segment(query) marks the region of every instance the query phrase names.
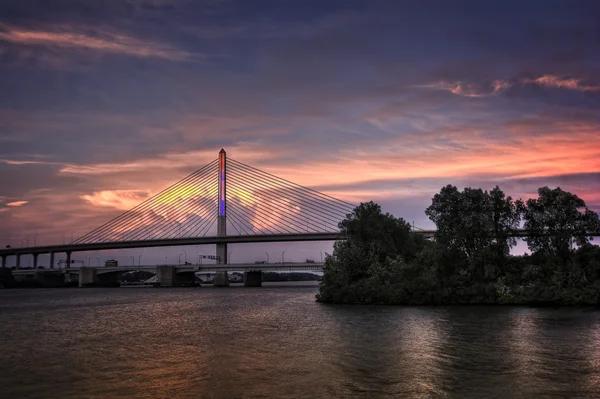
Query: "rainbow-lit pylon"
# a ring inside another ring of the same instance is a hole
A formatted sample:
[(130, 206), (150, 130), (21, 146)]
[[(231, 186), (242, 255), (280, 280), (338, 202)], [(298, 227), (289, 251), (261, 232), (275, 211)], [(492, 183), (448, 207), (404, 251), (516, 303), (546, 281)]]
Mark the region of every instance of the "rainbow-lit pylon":
[[(227, 167), (226, 151), (222, 148), (219, 153), (219, 171), (218, 176), (219, 180), (218, 185), (218, 204), (217, 235), (219, 237), (227, 235), (226, 224), (227, 224), (226, 203), (226, 177)], [(227, 243), (218, 243), (216, 251), (218, 262), (226, 264), (227, 262)]]

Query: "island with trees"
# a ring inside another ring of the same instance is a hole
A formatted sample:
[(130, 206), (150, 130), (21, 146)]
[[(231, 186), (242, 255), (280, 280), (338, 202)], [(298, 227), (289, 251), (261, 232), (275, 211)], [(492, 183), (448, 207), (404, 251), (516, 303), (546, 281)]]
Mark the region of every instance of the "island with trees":
[[(425, 213), (436, 225), (435, 239), (429, 240), (414, 232), (405, 220), (382, 212), (380, 206), (372, 202), (362, 203), (340, 223), (343, 238), (335, 242), (333, 253), (327, 256), (317, 301), (329, 303), (387, 304), (508, 304), (551, 305), (600, 305), (600, 247), (592, 244), (589, 232), (600, 232), (600, 220), (597, 214), (586, 207), (585, 202), (574, 194), (562, 190), (543, 187), (538, 190), (538, 198), (521, 201), (507, 197), (498, 186), (490, 191), (468, 188), (461, 191), (448, 184), (435, 196)], [(516, 232), (520, 227), (528, 233), (524, 238), (530, 252), (519, 256), (511, 255), (511, 250), (517, 243)]]

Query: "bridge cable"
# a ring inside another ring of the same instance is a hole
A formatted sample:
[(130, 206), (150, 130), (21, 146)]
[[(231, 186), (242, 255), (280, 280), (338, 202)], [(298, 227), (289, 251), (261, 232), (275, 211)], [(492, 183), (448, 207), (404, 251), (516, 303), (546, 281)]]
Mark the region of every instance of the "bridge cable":
[[(331, 223), (337, 225), (345, 217), (346, 217), (350, 210), (348, 209), (336, 209), (336, 216), (332, 216), (332, 209), (323, 208), (321, 205), (317, 204), (318, 205), (313, 204), (311, 200), (313, 198), (308, 198), (301, 193), (293, 192), (286, 192), (291, 198), (293, 200), (298, 201), (298, 200), (302, 201), (302, 209), (308, 212), (316, 212), (323, 213), (321, 219), (326, 219), (328, 223)], [(241, 177), (245, 179), (251, 179), (252, 177), (245, 174), (241, 172)], [(281, 187), (277, 187), (276, 189), (281, 189)], [(265, 183), (266, 186), (270, 183)], [(249, 188), (246, 185), (245, 188)], [(313, 216), (314, 219), (314, 213)]]
[[(288, 195), (295, 197), (307, 202), (307, 204), (311, 209), (316, 210), (314, 209), (324, 212), (330, 212), (334, 211), (339, 214), (339, 213), (346, 212), (348, 208), (344, 209), (337, 207), (332, 208), (332, 206), (324, 207), (321, 205), (315, 205), (311, 204), (311, 200), (315, 198), (314, 196), (308, 196), (295, 188), (277, 186), (277, 185), (274, 186), (272, 182), (267, 181), (263, 180), (262, 182), (263, 186), (262, 189), (267, 189), (265, 188), (271, 187), (277, 190), (288, 190)], [(244, 172), (241, 172), (242, 177), (252, 180), (253, 176), (249, 175)], [(321, 201), (325, 198), (317, 198)]]
[(280, 177), (274, 175), (251, 166), (235, 160), (231, 158), (227, 160), (235, 165), (238, 165), (249, 170), (253, 170), (262, 174), (267, 175), (271, 178), (277, 180), (282, 181), (290, 185), (306, 190), (310, 191), (317, 195), (326, 197), (332, 201), (338, 203), (343, 206), (348, 206), (353, 209), (355, 206), (354, 204), (344, 201), (328, 195), (307, 187), (303, 186)]
[[(182, 223), (177, 220), (181, 218), (186, 218), (195, 210), (197, 210), (200, 204), (206, 204), (216, 206), (214, 199), (210, 197), (215, 194), (215, 189), (214, 187), (205, 193), (210, 195), (208, 197), (204, 197), (196, 202), (191, 197), (178, 201), (186, 203), (179, 209), (175, 208), (180, 204), (174, 204), (175, 211), (167, 215), (167, 219), (175, 220), (177, 224), (173, 224), (167, 225), (164, 231), (159, 234), (159, 237), (170, 238), (176, 237), (180, 234)], [(210, 207), (206, 207), (204, 211), (201, 211), (203, 215), (207, 214), (211, 211)], [(210, 187), (213, 182), (207, 182), (204, 187)], [(191, 193), (197, 190), (192, 189)]]
[[(243, 207), (238, 208), (238, 204), (231, 204), (231, 209), (234, 213), (238, 211), (238, 217), (242, 220), (247, 219), (248, 221), (246, 223), (249, 227), (252, 226), (252, 231), (256, 234), (256, 230), (262, 231), (265, 230), (272, 234), (274, 234), (270, 229), (266, 227), (269, 223), (265, 223), (263, 219), (258, 216), (250, 214), (248, 210)], [(254, 225), (251, 221), (254, 221), (258, 226), (258, 227)]]
[[(84, 243), (89, 242), (89, 239), (105, 233), (110, 228), (116, 224), (120, 225), (124, 220), (129, 218), (133, 215), (136, 214), (142, 210), (148, 209), (148, 206), (152, 206), (154, 202), (170, 197), (173, 193), (175, 188), (176, 188), (182, 184), (197, 180), (205, 171), (213, 166), (217, 166), (218, 162), (219, 161), (215, 160), (163, 190), (157, 194), (137, 205), (128, 211), (114, 218), (103, 225), (74, 241), (74, 243)], [(111, 233), (109, 237), (114, 236)]]
[[(266, 214), (270, 217), (275, 217), (279, 219), (283, 219), (291, 222), (292, 228), (297, 232), (301, 233), (305, 231), (305, 227), (311, 226), (310, 230), (318, 229), (320, 227), (318, 223), (314, 223), (317, 219), (314, 214), (308, 214), (302, 207), (299, 212), (290, 214), (291, 210), (287, 207), (281, 204), (282, 198), (277, 198), (271, 195), (263, 193), (262, 191), (254, 189), (253, 196), (256, 197), (266, 197), (273, 202), (268, 204), (271, 209), (275, 208), (279, 210), (278, 212), (272, 214), (268, 214), (268, 210), (263, 210), (264, 206), (263, 201), (257, 201), (254, 208), (250, 208), (257, 212)], [(249, 187), (233, 178), (233, 180), (243, 188), (249, 190)], [(243, 191), (236, 194), (244, 196)], [(299, 207), (293, 203), (292, 203), (293, 207)], [(260, 194), (255, 194), (258, 191)], [(283, 200), (289, 200), (285, 198)]]
[[(261, 206), (264, 203), (261, 201), (257, 201), (251, 205), (253, 206), (244, 207), (251, 209), (255, 213), (263, 215), (268, 218), (278, 217), (280, 219), (284, 218), (288, 220), (291, 218), (285, 212), (278, 216), (269, 214), (267, 210), (263, 210)], [(234, 191), (233, 195), (240, 197), (246, 198), (251, 201), (257, 198), (254, 194), (254, 198), (250, 197), (248, 194), (244, 194), (243, 190), (236, 192), (235, 193), (235, 189), (231, 190)], [(271, 208), (277, 207), (279, 205), (276, 203), (270, 204)], [(284, 209), (284, 211), (289, 212), (289, 209), (283, 208), (277, 208), (280, 209)], [(244, 189), (246, 186), (240, 183), (239, 183)], [(276, 200), (268, 198), (275, 202)], [(291, 233), (287, 228), (286, 230)], [(235, 178), (232, 179), (235, 181)]]
[[(266, 227), (269, 223), (265, 223), (263, 219), (259, 216), (250, 214), (248, 210), (247, 210), (243, 207), (241, 208), (237, 208), (237, 206), (238, 205), (230, 204), (234, 211), (236, 211), (236, 208), (238, 209), (237, 212), (238, 212), (244, 215), (246, 219), (256, 221), (258, 225), (259, 224), (261, 232), (263, 230), (267, 230), (270, 234), (274, 234), (270, 229)], [(251, 222), (250, 225), (252, 225)]]
[[(334, 204), (329, 201), (327, 196), (317, 196), (308, 189), (301, 186), (297, 186), (293, 187), (289, 185), (282, 186), (290, 190), (290, 195), (304, 199), (310, 199), (309, 204), (310, 206), (313, 199), (318, 199), (320, 202), (319, 206), (320, 210), (325, 211), (339, 213), (345, 212), (345, 216), (353, 207)], [(280, 182), (275, 182), (267, 177), (258, 175), (254, 172), (241, 169), (233, 169), (251, 181), (256, 179), (260, 180), (263, 187), (273, 187), (280, 190), (282, 187)]]
[[(210, 188), (209, 175), (193, 183), (195, 185), (189, 185), (188, 188), (182, 191), (178, 191), (175, 196), (171, 196), (171, 200), (177, 198), (178, 203), (184, 201), (188, 204), (181, 209), (177, 209), (169, 213), (169, 209), (177, 207), (179, 205), (172, 202), (166, 202), (156, 209), (151, 209), (151, 211), (167, 220), (168, 219), (173, 219), (173, 215), (178, 220), (189, 208), (193, 209), (193, 201), (196, 199), (191, 197), (181, 199), (181, 197), (197, 192), (196, 196), (201, 194), (208, 194), (210, 197), (202, 197), (201, 201), (205, 202), (210, 200), (211, 191), (214, 190)], [(158, 227), (165, 227), (165, 230), (159, 232), (156, 238), (158, 238), (166, 235), (170, 236), (173, 231), (172, 225), (168, 224), (167, 226), (162, 225)], [(164, 209), (168, 215), (164, 216), (161, 214)]]
[(126, 212), (113, 219), (96, 229), (74, 241), (74, 242), (79, 243), (84, 241), (88, 241), (89, 236), (95, 237), (106, 230), (107, 227), (125, 217), (129, 217), (136, 212), (138, 212), (162, 197), (169, 194), (175, 188), (179, 185), (190, 180), (195, 180), (198, 175), (202, 173), (213, 164), (217, 166), (217, 159), (207, 165), (182, 179), (176, 183), (170, 186)]
[[(188, 186), (188, 188), (182, 191), (176, 190), (175, 189), (173, 195), (169, 196), (169, 199), (172, 199), (183, 196), (196, 191), (201, 191), (205, 188), (209, 186), (208, 182), (206, 177), (205, 177), (195, 181), (186, 183)], [(168, 213), (169, 209), (170, 208), (174, 207), (173, 202), (165, 202), (157, 208), (148, 210), (164, 220), (171, 218), (173, 215)], [(143, 221), (143, 216), (141, 221), (136, 221), (133, 227), (140, 225)], [(166, 217), (162, 215), (164, 209), (168, 212)], [(160, 232), (156, 239), (165, 233), (166, 232)], [(135, 233), (134, 238), (141, 236), (138, 233)], [(177, 218), (180, 216), (181, 210), (178, 210)], [(161, 224), (158, 228), (165, 227)], [(187, 198), (183, 201), (190, 200), (190, 198)], [(168, 230), (170, 225), (167, 225), (166, 228)], [(148, 227), (152, 228), (155, 227), (151, 225)], [(122, 226), (115, 226), (116, 229)], [(152, 235), (153, 234), (150, 230), (149, 234)], [(166, 197), (161, 200), (166, 200)], [(196, 186), (200, 184), (200, 187)], [(154, 234), (156, 235), (156, 229)]]

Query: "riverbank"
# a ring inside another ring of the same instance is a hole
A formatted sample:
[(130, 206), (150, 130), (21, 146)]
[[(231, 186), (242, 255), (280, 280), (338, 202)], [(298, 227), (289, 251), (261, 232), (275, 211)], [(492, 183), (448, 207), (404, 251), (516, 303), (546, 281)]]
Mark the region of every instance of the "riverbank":
[(516, 287), (510, 290), (503, 286), (501, 291), (496, 285), (491, 285), (485, 289), (473, 289), (434, 291), (407, 292), (400, 289), (398, 293), (387, 296), (381, 293), (374, 294), (366, 293), (360, 294), (352, 287), (341, 291), (333, 297), (324, 298), (318, 294), (316, 302), (336, 304), (399, 305), (419, 306), (436, 305), (463, 305), (554, 307), (567, 306), (600, 308), (600, 291), (593, 289), (576, 290), (572, 289), (562, 289), (554, 290), (550, 288), (543, 289), (527, 287)]

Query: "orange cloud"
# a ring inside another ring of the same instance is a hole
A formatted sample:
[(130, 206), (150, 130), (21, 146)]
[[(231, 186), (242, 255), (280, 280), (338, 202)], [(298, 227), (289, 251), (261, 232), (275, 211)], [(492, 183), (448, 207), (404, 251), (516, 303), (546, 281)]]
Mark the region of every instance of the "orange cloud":
[(11, 207), (20, 207), (28, 203), (28, 201), (13, 201), (15, 202), (10, 202), (6, 204), (6, 206)]
[(19, 44), (30, 45), (42, 45), (69, 48), (78, 48), (109, 53), (118, 53), (141, 57), (155, 57), (173, 60), (185, 60), (191, 57), (190, 53), (163, 44), (153, 43), (146, 40), (140, 40), (129, 36), (104, 32), (98, 32), (94, 35), (74, 30), (69, 27), (59, 27), (58, 31), (29, 30), (3, 26), (6, 31), (0, 31), (0, 39)]
[(95, 192), (91, 195), (83, 195), (79, 197), (95, 206), (110, 207), (122, 210), (129, 210), (148, 197), (149, 197), (149, 192), (136, 190), (105, 190), (103, 191)]

